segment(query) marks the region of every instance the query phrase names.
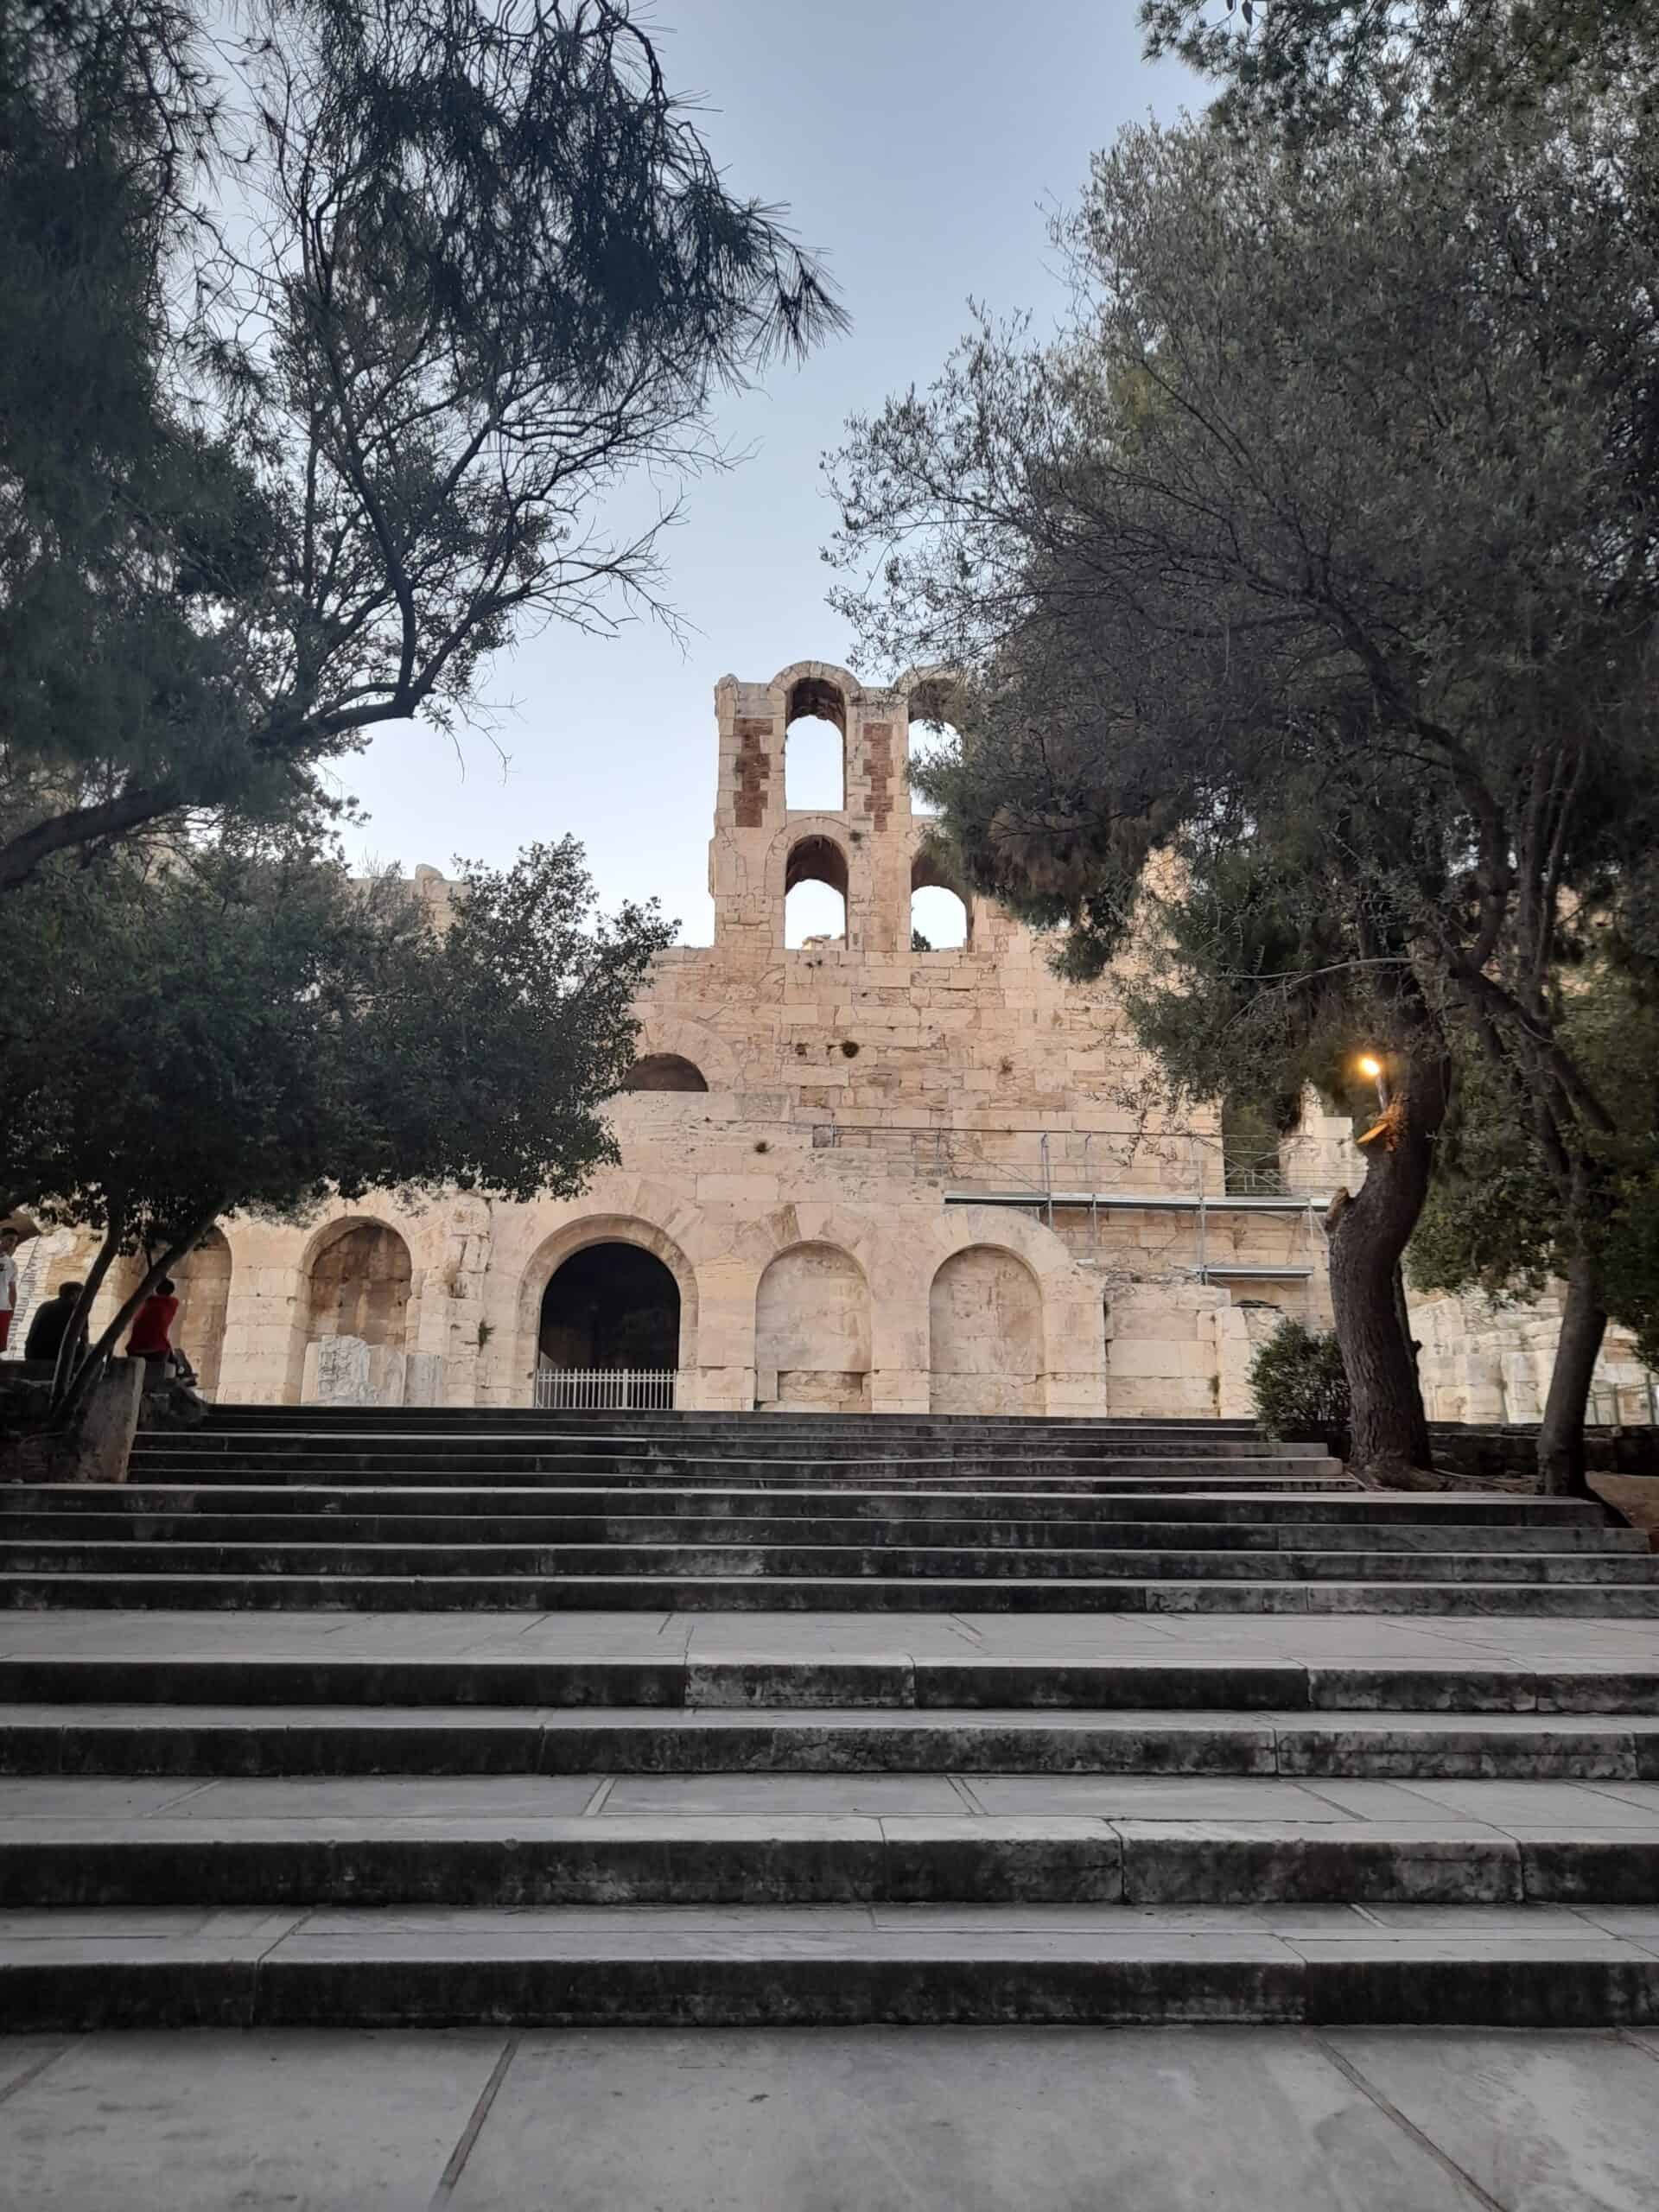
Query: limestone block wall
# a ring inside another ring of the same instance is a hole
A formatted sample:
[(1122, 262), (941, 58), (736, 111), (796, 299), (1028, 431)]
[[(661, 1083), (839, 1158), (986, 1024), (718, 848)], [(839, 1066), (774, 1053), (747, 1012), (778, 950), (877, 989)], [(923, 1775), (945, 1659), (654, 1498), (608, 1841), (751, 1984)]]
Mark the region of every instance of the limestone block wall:
[(1040, 1288), (1026, 1263), (1009, 1251), (979, 1244), (953, 1255), (937, 1270), (929, 1290), (930, 1363), (931, 1409), (952, 1414), (1038, 1413), (1044, 1410), (1045, 1347)]
[[(323, 1208), (300, 1223), (234, 1220), (188, 1302), (186, 1345), (200, 1368), (215, 1333), (219, 1396), (247, 1402), (526, 1406), (542, 1357), (542, 1299), (558, 1269), (580, 1251), (617, 1242), (652, 1255), (678, 1298), (678, 1402), (718, 1411), (789, 1406), (877, 1410), (1223, 1417), (1247, 1414), (1249, 1355), (1282, 1313), (1327, 1326), (1331, 1313), (1321, 1211), (1333, 1189), (1363, 1179), (1349, 1125), (1307, 1096), (1299, 1132), (1231, 1188), (1217, 1105), (1176, 1128), (1160, 1117), (1111, 976), (1087, 987), (1058, 981), (1046, 942), (988, 901), (970, 901), (969, 943), (953, 951), (911, 951), (911, 889), (939, 878), (905, 780), (912, 721), (934, 679), (873, 690), (829, 663), (799, 661), (763, 683), (724, 677), (715, 690), (715, 943), (661, 955), (639, 1002), (639, 1054), (704, 1087), (624, 1091), (607, 1108), (621, 1155), (577, 1200), (516, 1206), (454, 1194)], [(1417, 1301), (1423, 1376), (1437, 1420), (1534, 1419), (1559, 1319), (1554, 1303), (1497, 1315), (1463, 1301)], [(843, 742), (845, 804), (835, 812), (789, 810), (784, 783), (789, 724), (804, 713), (833, 722)], [(809, 863), (845, 886), (849, 920), (841, 941), (786, 948), (783, 906), (792, 869)], [(65, 1230), (24, 1245), (18, 1346), (34, 1300), (89, 1264), (94, 1240)], [(1603, 1370), (1630, 1418), (1646, 1379), (1614, 1342)], [(411, 889), (441, 923), (454, 894), (437, 870), (417, 868)]]
[[(1540, 1420), (1548, 1390), (1561, 1311), (1561, 1292), (1552, 1287), (1533, 1304), (1498, 1306), (1477, 1294), (1410, 1293), (1408, 1302), (1430, 1421), (1525, 1425)], [(1655, 1418), (1648, 1371), (1637, 1361), (1629, 1332), (1610, 1327), (1592, 1383), (1591, 1419), (1599, 1423), (1645, 1424)]]

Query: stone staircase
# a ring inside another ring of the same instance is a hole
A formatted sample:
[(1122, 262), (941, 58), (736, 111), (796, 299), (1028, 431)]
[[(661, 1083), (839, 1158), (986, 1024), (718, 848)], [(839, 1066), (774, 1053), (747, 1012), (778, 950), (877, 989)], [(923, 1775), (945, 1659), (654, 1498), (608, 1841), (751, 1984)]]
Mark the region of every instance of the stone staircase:
[(1523, 1498), (1367, 1493), (1316, 1450), (1267, 1446), (1241, 1426), (926, 1418), (641, 1416), (225, 1408), (203, 1431), (142, 1439), (126, 1488), (0, 1491), (0, 2004), (12, 2026), (224, 2023), (1295, 2020), (1584, 2025), (1659, 2021), (1659, 1560), (1599, 1506)]
[(1025, 1612), (1503, 1612), (1659, 1617), (1659, 1566), (1638, 1531), (1613, 1528), (1603, 1508), (1495, 1496), (1381, 1496), (1363, 1491), (1317, 1446), (1267, 1445), (1244, 1426), (965, 1419), (379, 1414), (327, 1411), (232, 1409), (195, 1433), (141, 1435), (124, 1489), (15, 1489), (0, 1497), (0, 1598), (5, 1605), (391, 1610), (1016, 1611)]

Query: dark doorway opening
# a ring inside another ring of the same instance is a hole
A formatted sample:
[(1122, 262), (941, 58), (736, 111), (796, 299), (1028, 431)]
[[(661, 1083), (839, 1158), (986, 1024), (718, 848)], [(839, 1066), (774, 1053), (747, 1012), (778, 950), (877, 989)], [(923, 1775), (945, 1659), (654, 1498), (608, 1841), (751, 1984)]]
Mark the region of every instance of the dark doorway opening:
[(539, 1347), (543, 1359), (556, 1369), (582, 1370), (675, 1369), (678, 1363), (681, 1294), (673, 1275), (664, 1263), (638, 1246), (612, 1242), (588, 1246), (563, 1263), (550, 1280), (542, 1302)]

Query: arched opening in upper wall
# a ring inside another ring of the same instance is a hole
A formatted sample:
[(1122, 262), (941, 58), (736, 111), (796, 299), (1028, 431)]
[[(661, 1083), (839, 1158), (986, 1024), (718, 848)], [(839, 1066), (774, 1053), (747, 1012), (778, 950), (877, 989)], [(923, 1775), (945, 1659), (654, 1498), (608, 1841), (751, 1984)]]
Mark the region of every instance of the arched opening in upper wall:
[(645, 1055), (633, 1063), (624, 1079), (622, 1090), (630, 1092), (665, 1092), (706, 1093), (709, 1086), (701, 1071), (690, 1059), (675, 1053), (661, 1052)]
[[(908, 722), (906, 763), (911, 768), (955, 749), (959, 741), (957, 729), (950, 715), (957, 688), (955, 679), (944, 674), (918, 677), (908, 686), (906, 696)], [(938, 816), (938, 805), (911, 783), (911, 810), (913, 816), (924, 818)]]
[(849, 874), (847, 856), (830, 837), (808, 835), (790, 849), (785, 868), (785, 946), (799, 950), (810, 938), (845, 943), (848, 929), (847, 901)]
[(785, 803), (786, 810), (841, 813), (846, 808), (846, 745), (848, 717), (845, 698), (838, 685), (823, 677), (804, 677), (795, 681), (786, 695), (784, 749)]
[(912, 950), (943, 950), (965, 948), (971, 944), (971, 907), (956, 871), (945, 857), (925, 849), (916, 856), (912, 870), (911, 925)]

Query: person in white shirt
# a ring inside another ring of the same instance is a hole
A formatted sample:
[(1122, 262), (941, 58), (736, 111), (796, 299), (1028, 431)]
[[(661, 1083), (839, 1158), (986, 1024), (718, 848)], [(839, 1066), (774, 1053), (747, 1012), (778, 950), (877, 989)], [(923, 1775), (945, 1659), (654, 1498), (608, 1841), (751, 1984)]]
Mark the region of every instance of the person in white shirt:
[(0, 1355), (6, 1351), (17, 1297), (17, 1269), (14, 1255), (19, 1241), (16, 1230), (0, 1229)]

